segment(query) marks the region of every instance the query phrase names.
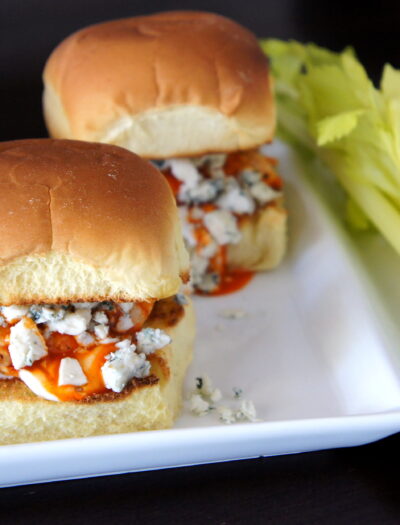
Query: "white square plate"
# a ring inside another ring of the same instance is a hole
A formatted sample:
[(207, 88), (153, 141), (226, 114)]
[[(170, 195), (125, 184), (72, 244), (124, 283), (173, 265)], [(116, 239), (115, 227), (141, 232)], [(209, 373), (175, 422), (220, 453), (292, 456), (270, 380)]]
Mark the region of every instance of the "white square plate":
[[(389, 314), (400, 304), (400, 287), (390, 286), (399, 263), (385, 244), (374, 236), (363, 236), (354, 247), (302, 173), (300, 163), (286, 147), (278, 143), (267, 150), (280, 159), (280, 170), (285, 179), (287, 207), (290, 211), (290, 239), (288, 255), (283, 265), (275, 272), (257, 275), (248, 287), (233, 295), (211, 298), (199, 297), (195, 299), (198, 317), (198, 340), (195, 359), (188, 375), (186, 392), (193, 387), (196, 376), (206, 372), (225, 395), (224, 404), (232, 404), (232, 387), (242, 387), (244, 398), (254, 401), (261, 422), (229, 425), (221, 424), (215, 412), (203, 417), (191, 416), (186, 408), (174, 429), (0, 447), (0, 486), (76, 478), (269, 455), (283, 454), (366, 443), (400, 431), (400, 339), (394, 317)], [(239, 319), (227, 319), (220, 315), (226, 308), (243, 310), (246, 315)], [(384, 290), (384, 301), (378, 290)]]

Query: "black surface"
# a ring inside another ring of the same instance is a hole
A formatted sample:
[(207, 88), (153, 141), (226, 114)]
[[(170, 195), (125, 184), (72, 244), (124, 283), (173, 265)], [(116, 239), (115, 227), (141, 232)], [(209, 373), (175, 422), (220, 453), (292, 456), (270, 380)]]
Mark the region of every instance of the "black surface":
[(34, 524), (49, 525), (120, 524), (210, 524), (229, 525), (245, 523), (249, 525), (268, 524), (302, 524), (306, 525), (337, 524), (398, 524), (400, 520), (399, 489), (399, 459), (400, 437), (396, 436), (375, 444), (357, 448), (251, 460), (154, 472), (148, 472), (93, 479), (2, 489), (0, 493), (0, 521), (3, 525)]
[[(68, 524), (177, 523), (254, 524), (263, 523), (326, 524), (335, 523), (390, 524), (400, 523), (399, 487), (399, 461), (400, 435), (363, 447), (154, 472), (14, 488), (0, 490), (0, 524)], [(46, 134), (41, 115), (41, 71), (47, 56), (55, 45), (71, 32), (83, 26), (103, 20), (167, 9), (184, 8), (206, 9), (230, 16), (255, 31), (257, 35), (313, 41), (336, 50), (352, 44), (376, 81), (385, 60), (400, 68), (400, 3), (393, 1), (362, 3), (353, 1), (317, 2), (310, 0), (251, 1), (143, 2), (120, 0), (74, 0), (63, 2), (55, 0), (0, 0), (0, 140), (41, 136)]]

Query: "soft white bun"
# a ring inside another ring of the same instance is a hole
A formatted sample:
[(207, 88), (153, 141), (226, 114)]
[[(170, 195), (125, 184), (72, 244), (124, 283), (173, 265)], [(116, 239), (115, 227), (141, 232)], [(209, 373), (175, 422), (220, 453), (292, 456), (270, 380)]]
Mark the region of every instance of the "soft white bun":
[(35, 396), (22, 382), (15, 380), (0, 379), (0, 445), (106, 434), (159, 429), (170, 427), (180, 411), (182, 400), (182, 385), (186, 370), (191, 360), (194, 335), (194, 319), (192, 307), (190, 303), (185, 309), (185, 315), (171, 327), (171, 315), (166, 322), (161, 316), (154, 316), (146, 326), (158, 327), (167, 332), (172, 338), (171, 344), (156, 352), (152, 359), (152, 376), (147, 380), (133, 380), (130, 389), (120, 394), (110, 393), (86, 402), (64, 402), (48, 401)]
[(239, 243), (229, 245), (227, 260), (229, 268), (234, 269), (243, 269), (255, 271), (269, 270), (274, 268), (279, 265), (285, 253), (287, 240), (287, 234), (286, 230), (287, 222), (287, 213), (280, 200), (275, 206), (268, 206), (258, 211), (251, 216), (245, 216), (240, 221), (240, 229), (242, 237)]
[(47, 62), (44, 72), (44, 114), (50, 134), (57, 138), (70, 138), (110, 143), (125, 147), (147, 158), (160, 158), (198, 155), (209, 152), (222, 152), (255, 147), (272, 139), (275, 126), (275, 109), (267, 60), (252, 33), (233, 21), (215, 14), (200, 12), (183, 12), (175, 11), (108, 22), (82, 29), (65, 40), (54, 50)]
[(183, 244), (179, 220), (173, 196), (165, 179), (150, 163), (123, 149), (114, 146), (62, 140), (38, 139), (1, 143), (0, 149), (0, 304), (58, 303), (102, 300), (129, 301), (168, 297), (177, 292), (188, 271), (188, 257)]

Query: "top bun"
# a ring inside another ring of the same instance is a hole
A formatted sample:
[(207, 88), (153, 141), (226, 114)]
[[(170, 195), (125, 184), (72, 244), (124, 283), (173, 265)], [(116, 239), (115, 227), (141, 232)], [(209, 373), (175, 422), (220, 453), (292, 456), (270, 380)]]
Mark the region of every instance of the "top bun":
[(49, 132), (53, 137), (81, 139), (115, 144), (125, 147), (147, 158), (163, 158), (175, 156), (191, 156), (214, 152), (225, 152), (255, 147), (272, 139), (275, 127), (275, 110), (267, 60), (253, 34), (238, 24), (224, 17), (209, 13), (176, 11), (113, 21), (96, 25), (80, 30), (63, 41), (53, 52), (47, 62), (44, 72), (44, 111)]
[(179, 221), (173, 196), (163, 176), (150, 163), (123, 149), (114, 146), (65, 140), (37, 139), (0, 143), (0, 304), (57, 303), (106, 300), (125, 301), (160, 299), (176, 293), (188, 272), (188, 257), (183, 245)]

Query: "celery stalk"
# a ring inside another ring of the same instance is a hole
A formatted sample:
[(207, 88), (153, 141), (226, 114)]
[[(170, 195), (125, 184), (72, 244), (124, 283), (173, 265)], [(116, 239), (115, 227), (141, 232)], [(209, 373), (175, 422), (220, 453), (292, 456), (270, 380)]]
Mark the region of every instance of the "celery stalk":
[(287, 42), (272, 40), (261, 40), (261, 46), (270, 59), (278, 108), (278, 134), (297, 147), (321, 158), (334, 174), (349, 196), (349, 220), (355, 228), (364, 229), (370, 220), (400, 255), (400, 71), (386, 64), (379, 89), (375, 87), (368, 77), (366, 71), (349, 48), (340, 53), (335, 53), (312, 44), (302, 44), (293, 41)]

